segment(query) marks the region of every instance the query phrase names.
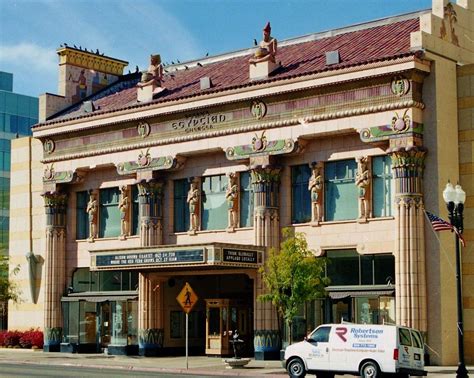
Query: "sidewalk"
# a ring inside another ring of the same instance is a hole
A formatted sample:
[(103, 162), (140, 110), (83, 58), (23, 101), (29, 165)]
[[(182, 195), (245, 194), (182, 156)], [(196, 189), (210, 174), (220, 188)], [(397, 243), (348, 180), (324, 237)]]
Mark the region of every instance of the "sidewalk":
[[(226, 369), (222, 358), (199, 356), (189, 357), (187, 370), (185, 357), (159, 357), (155, 358), (134, 356), (113, 356), (100, 354), (45, 353), (41, 351), (37, 351), (17, 349), (0, 349), (0, 364), (14, 364), (18, 363), (47, 365), (123, 369), (129, 371), (135, 371), (191, 374), (213, 376), (225, 375), (229, 376), (264, 377), (270, 378), (275, 377), (280, 378), (288, 376), (282, 367), (280, 361), (256, 361), (252, 359), (244, 369)], [(455, 376), (456, 366), (445, 367), (433, 366), (426, 367), (429, 376), (434, 376), (438, 378), (451, 377)], [(474, 366), (469, 366), (468, 370), (474, 377)]]

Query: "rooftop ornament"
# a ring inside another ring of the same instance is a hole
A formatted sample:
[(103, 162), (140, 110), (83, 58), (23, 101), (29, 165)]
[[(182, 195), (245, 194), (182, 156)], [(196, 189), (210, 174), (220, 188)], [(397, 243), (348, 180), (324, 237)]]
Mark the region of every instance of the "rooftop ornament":
[(147, 71), (142, 72), (141, 81), (137, 85), (138, 89), (137, 94), (137, 102), (148, 102), (153, 100), (153, 95), (157, 94), (163, 91), (165, 88), (162, 87), (163, 69), (161, 62), (161, 58), (159, 54), (155, 55), (151, 55), (150, 60), (150, 64)]
[(254, 54), (254, 57), (249, 60), (249, 63), (255, 64), (261, 62), (270, 61), (276, 63), (275, 57), (277, 53), (277, 40), (271, 36), (271, 29), (270, 22), (267, 22), (266, 26), (263, 29), (263, 40), (259, 44)]

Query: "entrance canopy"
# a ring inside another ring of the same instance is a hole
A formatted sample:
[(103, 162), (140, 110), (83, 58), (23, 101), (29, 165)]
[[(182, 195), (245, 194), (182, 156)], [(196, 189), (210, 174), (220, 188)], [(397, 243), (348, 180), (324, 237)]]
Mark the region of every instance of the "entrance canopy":
[(194, 267), (241, 267), (258, 269), (262, 264), (263, 259), (264, 247), (235, 244), (221, 243), (208, 243), (210, 244), (187, 245), (174, 245), (108, 250), (96, 250), (90, 251), (91, 257), (90, 271), (125, 269), (165, 269), (181, 267), (185, 268)]

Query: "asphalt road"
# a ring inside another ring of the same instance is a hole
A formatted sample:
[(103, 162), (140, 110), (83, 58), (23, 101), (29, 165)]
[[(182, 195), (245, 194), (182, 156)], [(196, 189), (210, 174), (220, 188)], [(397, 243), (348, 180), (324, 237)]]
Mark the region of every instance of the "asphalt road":
[[(185, 375), (173, 373), (146, 372), (134, 370), (103, 368), (97, 368), (70, 366), (36, 365), (12, 364), (0, 364), (0, 377), (5, 378), (30, 377), (65, 377), (72, 378), (83, 377), (120, 378), (125, 377), (129, 378), (142, 377), (177, 378), (208, 378), (208, 376), (198, 375)], [(214, 376), (211, 378), (222, 378), (226, 376)]]

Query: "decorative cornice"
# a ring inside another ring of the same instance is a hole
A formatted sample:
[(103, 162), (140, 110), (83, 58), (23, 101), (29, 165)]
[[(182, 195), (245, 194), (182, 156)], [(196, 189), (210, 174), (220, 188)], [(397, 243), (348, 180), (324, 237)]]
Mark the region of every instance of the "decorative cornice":
[[(200, 134), (191, 134), (159, 140), (154, 140), (110, 148), (67, 155), (48, 158), (41, 160), (42, 163), (48, 163), (101, 155), (126, 151), (137, 149), (142, 149), (157, 146), (185, 142), (246, 132), (256, 131), (281, 127), (297, 125), (301, 123), (300, 119), (290, 118), (292, 119), (262, 123), (240, 127), (235, 127), (227, 129), (216, 130)], [(409, 107), (414, 108), (424, 109), (425, 105), (423, 103), (412, 100), (408, 100), (395, 103), (372, 106), (322, 114), (318, 115), (304, 117), (305, 123), (322, 121), (374, 113), (391, 110), (402, 109)]]
[(164, 156), (156, 158), (151, 158), (148, 149), (145, 153), (141, 152), (138, 157), (137, 161), (132, 161), (120, 163), (116, 165), (118, 174), (123, 175), (134, 173), (139, 171), (143, 171), (164, 170), (173, 168), (176, 164), (175, 163), (175, 159), (171, 156)]
[(419, 135), (423, 135), (423, 124), (408, 121), (406, 127), (403, 131), (398, 131), (394, 129), (393, 124), (368, 128), (360, 130), (360, 139), (364, 142), (373, 142), (387, 140), (395, 136), (407, 136), (416, 134)]
[(46, 166), (45, 171), (44, 169), (43, 182), (46, 183), (57, 183), (55, 184), (64, 183), (71, 183), (77, 177), (73, 171), (64, 171), (56, 172), (52, 163), (50, 166)]
[(236, 160), (265, 155), (277, 155), (290, 153), (295, 151), (297, 144), (293, 139), (277, 140), (267, 142), (263, 132), (260, 138), (256, 135), (253, 139), (252, 144), (246, 145), (242, 145), (228, 148), (226, 151), (226, 156), (228, 160)]

